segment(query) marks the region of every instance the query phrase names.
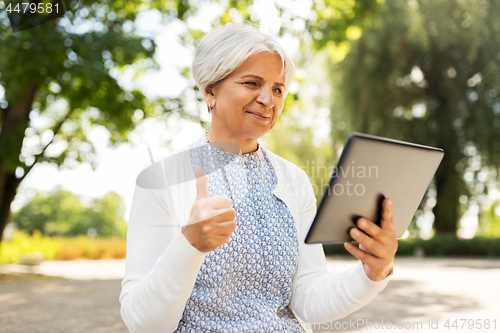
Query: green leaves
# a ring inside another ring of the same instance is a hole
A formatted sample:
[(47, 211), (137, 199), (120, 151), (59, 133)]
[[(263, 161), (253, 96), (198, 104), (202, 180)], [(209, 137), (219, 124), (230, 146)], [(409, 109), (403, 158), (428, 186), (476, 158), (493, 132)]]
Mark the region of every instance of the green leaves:
[(126, 224), (123, 218), (124, 209), (124, 205), (120, 196), (113, 192), (107, 193), (103, 198), (93, 199), (88, 207), (84, 206), (78, 197), (71, 193), (58, 188), (48, 194), (37, 193), (32, 200), (13, 215), (13, 222), (15, 222), (20, 230), (26, 230), (31, 233), (36, 229), (40, 230), (43, 234), (51, 236), (58, 235), (67, 236), (86, 235), (88, 230), (92, 228), (96, 230), (98, 235), (102, 237), (125, 237), (126, 233)]
[[(38, 155), (36, 162), (47, 161), (62, 165), (68, 156), (73, 156), (75, 161), (93, 161), (91, 150), (85, 154), (79, 147), (87, 141), (86, 133), (94, 124), (103, 126), (110, 130), (112, 144), (125, 141), (129, 132), (135, 128), (136, 123), (132, 119), (134, 111), (141, 110), (150, 116), (159, 102), (149, 100), (138, 90), (127, 91), (117, 83), (116, 71), (134, 65), (139, 73), (158, 66), (152, 59), (156, 45), (151, 39), (138, 36), (134, 33), (133, 20), (139, 11), (153, 8), (166, 9), (165, 15), (178, 15), (173, 11), (182, 1), (160, 1), (154, 2), (130, 1), (126, 3), (99, 1), (84, 2), (74, 11), (57, 20), (16, 34), (6, 31), (1, 32), (2, 46), (0, 50), (0, 83), (5, 89), (5, 98), (9, 107), (0, 110), (0, 121), (2, 128), (0, 139), (2, 146), (0, 153), (0, 165), (12, 171), (19, 165), (29, 172), (30, 168), (23, 164), (23, 158), (19, 159), (25, 129), (31, 127), (41, 134), (46, 128), (52, 128), (62, 121), (66, 123), (65, 131), (56, 132), (57, 140), (68, 141), (67, 150), (58, 156)], [(40, 83), (31, 101), (26, 99), (26, 93), (33, 79)], [(30, 110), (37, 112), (45, 124), (41, 127), (27, 118)], [(17, 121), (10, 121), (8, 115), (18, 114), (22, 108), (26, 114), (14, 117)], [(6, 128), (17, 128), (15, 134)], [(85, 116), (91, 111), (92, 117)]]
[[(478, 179), (479, 170), (498, 169), (500, 162), (500, 139), (500, 114), (494, 112), (494, 105), (500, 101), (497, 96), (500, 92), (500, 46), (498, 17), (500, 13), (500, 5), (493, 1), (437, 0), (405, 1), (389, 0), (382, 12), (378, 28), (365, 31), (360, 39), (351, 42), (351, 50), (343, 62), (331, 66), (331, 77), (338, 95), (331, 109), (346, 115), (355, 130), (444, 148), (446, 155), (436, 175), (437, 205), (434, 210), (437, 230), (444, 233), (453, 233), (461, 216), (458, 198), (462, 195), (469, 195), (478, 200), (483, 200), (487, 181)], [(477, 150), (477, 157), (467, 156), (463, 153), (470, 145)], [(474, 180), (466, 183), (463, 177), (466, 172), (472, 172)]]
[(313, 45), (317, 50), (327, 49), (331, 56), (332, 62), (338, 62), (343, 60), (349, 51), (349, 40), (354, 40), (359, 39), (363, 31), (374, 26), (378, 23), (378, 19), (382, 1), (372, 0), (364, 0), (360, 1), (350, 0), (321, 0), (314, 2), (313, 9), (316, 14), (316, 18), (306, 21), (306, 28), (313, 38)]

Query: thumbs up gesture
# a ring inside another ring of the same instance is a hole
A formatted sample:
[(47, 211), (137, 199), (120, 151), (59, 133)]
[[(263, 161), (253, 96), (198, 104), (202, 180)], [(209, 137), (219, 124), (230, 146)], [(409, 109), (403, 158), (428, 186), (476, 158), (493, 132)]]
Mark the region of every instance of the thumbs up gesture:
[(197, 196), (192, 208), (186, 225), (182, 227), (182, 232), (190, 243), (201, 252), (208, 252), (214, 250), (228, 241), (232, 232), (236, 229), (235, 217), (236, 213), (232, 206), (232, 200), (226, 195), (210, 197), (208, 190), (208, 178), (202, 168), (198, 167), (194, 171), (196, 176)]

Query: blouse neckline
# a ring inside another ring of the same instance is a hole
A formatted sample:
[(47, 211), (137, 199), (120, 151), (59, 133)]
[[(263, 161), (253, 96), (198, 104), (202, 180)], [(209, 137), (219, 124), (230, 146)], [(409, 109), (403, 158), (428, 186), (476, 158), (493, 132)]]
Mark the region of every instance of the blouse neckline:
[[(257, 143), (258, 147), (256, 151), (251, 152), (243, 154), (235, 158), (244, 163), (254, 163), (259, 161), (263, 159), (264, 155), (263, 150), (259, 143)], [(216, 156), (224, 158), (231, 157), (235, 157), (235, 154), (221, 150), (217, 148), (212, 145), (210, 145), (210, 149), (215, 152)], [(208, 131), (206, 131), (204, 135), (201, 136), (200, 143), (203, 144), (209, 144), (208, 137)]]

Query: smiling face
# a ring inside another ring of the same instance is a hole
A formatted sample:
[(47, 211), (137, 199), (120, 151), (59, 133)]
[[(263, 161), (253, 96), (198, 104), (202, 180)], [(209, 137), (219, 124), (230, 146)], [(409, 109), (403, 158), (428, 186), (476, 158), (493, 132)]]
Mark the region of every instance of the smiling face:
[(212, 113), (212, 123), (210, 132), (214, 131), (225, 141), (240, 143), (244, 145), (257, 139), (270, 132), (275, 126), (284, 106), (284, 77), (280, 75), (282, 66), (281, 58), (277, 55), (266, 52), (259, 52), (246, 59), (243, 64), (212, 89), (208, 86), (205, 92), (205, 99), (208, 104), (215, 104)]

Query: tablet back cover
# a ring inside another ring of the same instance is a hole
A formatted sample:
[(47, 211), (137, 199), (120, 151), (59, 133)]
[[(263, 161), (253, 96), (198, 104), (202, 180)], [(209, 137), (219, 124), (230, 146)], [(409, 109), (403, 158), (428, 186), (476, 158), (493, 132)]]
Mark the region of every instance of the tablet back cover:
[(349, 229), (353, 227), (358, 218), (363, 217), (380, 225), (381, 209), (381, 203), (386, 196), (392, 200), (393, 216), (395, 224), (396, 237), (401, 238), (411, 221), (443, 157), (444, 153), (442, 149), (353, 132), (348, 139), (322, 200), (315, 218), (304, 243), (338, 243), (352, 240), (348, 233)]

